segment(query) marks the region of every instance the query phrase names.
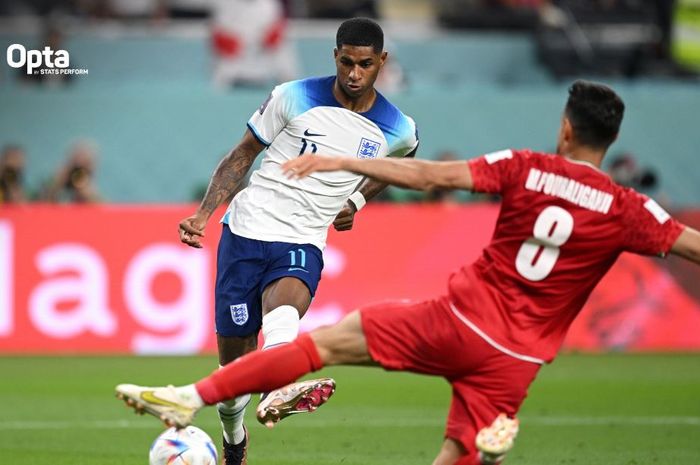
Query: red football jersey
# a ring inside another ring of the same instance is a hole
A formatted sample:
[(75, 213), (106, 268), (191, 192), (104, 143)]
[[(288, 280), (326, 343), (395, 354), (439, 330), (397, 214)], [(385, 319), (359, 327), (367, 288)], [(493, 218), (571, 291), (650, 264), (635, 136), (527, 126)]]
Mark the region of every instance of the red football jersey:
[(449, 282), (450, 296), (464, 320), (494, 344), (515, 354), (546, 361), (554, 359), (570, 325), (597, 284), (624, 250), (649, 255), (666, 255), (684, 228), (654, 201), (643, 195), (614, 183), (609, 176), (592, 165), (558, 156), (527, 151), (504, 150), (469, 161), (475, 191), (502, 194), (502, 203), (493, 238), (477, 261), (453, 274)]

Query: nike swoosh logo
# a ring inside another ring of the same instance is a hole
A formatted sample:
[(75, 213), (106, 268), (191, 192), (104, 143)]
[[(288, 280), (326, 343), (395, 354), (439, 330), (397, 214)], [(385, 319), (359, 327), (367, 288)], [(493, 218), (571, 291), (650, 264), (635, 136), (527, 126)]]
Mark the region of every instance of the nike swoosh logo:
[(320, 134), (314, 133), (309, 132), (309, 129), (306, 129), (304, 133), (304, 136), (310, 137), (314, 137), (314, 136), (318, 137), (322, 137), (326, 136), (324, 134)]
[(179, 410), (186, 410), (183, 406), (177, 403), (163, 399), (154, 395), (154, 391), (145, 391), (141, 393), (141, 399), (149, 403), (167, 407), (172, 407)]

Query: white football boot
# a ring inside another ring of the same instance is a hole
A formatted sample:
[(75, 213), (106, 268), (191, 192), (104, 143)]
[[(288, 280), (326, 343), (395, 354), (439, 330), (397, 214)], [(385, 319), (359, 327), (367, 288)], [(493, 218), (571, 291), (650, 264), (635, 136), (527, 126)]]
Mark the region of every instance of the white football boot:
[(505, 457), (506, 453), (510, 451), (512, 448), (519, 429), (519, 424), (518, 420), (514, 418), (509, 418), (506, 414), (501, 413), (490, 426), (482, 428), (478, 433), (475, 440), (476, 447), (479, 451), (479, 457), (482, 464), (486, 465), (499, 464)]
[(201, 404), (193, 398), (171, 385), (164, 387), (147, 387), (130, 384), (121, 384), (116, 387), (116, 396), (124, 401), (139, 414), (148, 413), (158, 418), (167, 425), (182, 428), (191, 424), (197, 411), (201, 408)]
[(293, 383), (269, 393), (260, 401), (256, 411), (256, 415), (259, 422), (270, 428), (287, 416), (314, 411), (331, 397), (335, 391), (335, 381), (330, 378), (317, 379)]

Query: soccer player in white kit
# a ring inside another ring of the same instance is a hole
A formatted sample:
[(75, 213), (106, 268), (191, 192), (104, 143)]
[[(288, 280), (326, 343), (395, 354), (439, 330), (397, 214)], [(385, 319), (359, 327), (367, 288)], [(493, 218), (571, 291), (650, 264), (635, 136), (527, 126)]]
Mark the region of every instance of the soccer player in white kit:
[[(198, 248), (207, 222), (217, 207), (235, 192), (259, 153), (265, 151), (260, 168), (253, 173), (248, 186), (236, 195), (221, 221), (224, 225), (218, 249), (215, 300), (216, 326), (220, 366), (224, 365), (257, 348), (257, 336), (261, 327), (264, 338), (263, 349), (290, 342), (297, 337), (300, 319), (308, 309), (320, 279), (328, 227), (332, 224), (338, 230), (351, 230), (355, 212), (387, 185), (349, 172), (318, 173), (303, 179), (292, 180), (283, 174), (280, 165), (305, 153), (315, 153), (364, 159), (414, 156), (418, 143), (416, 124), (374, 89), (374, 83), (387, 57), (383, 47), (383, 32), (378, 24), (368, 19), (356, 18), (344, 22), (338, 29), (334, 54), (337, 71), (335, 76), (298, 80), (279, 85), (249, 120), (242, 140), (219, 164), (212, 176), (206, 193), (196, 213), (179, 224), (180, 241)], [(313, 410), (328, 399), (335, 387), (333, 379), (321, 379), (294, 384), (268, 394), (258, 406), (257, 415), (260, 421), (269, 425), (290, 414)], [(217, 405), (223, 429), (225, 465), (245, 465), (248, 441), (242, 418), (251, 396), (247, 395)]]

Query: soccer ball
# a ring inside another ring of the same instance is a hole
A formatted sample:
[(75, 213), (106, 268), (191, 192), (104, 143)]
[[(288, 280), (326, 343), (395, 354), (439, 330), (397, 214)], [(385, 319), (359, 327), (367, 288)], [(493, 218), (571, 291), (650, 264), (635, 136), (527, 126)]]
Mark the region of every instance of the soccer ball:
[(182, 429), (170, 428), (157, 437), (151, 446), (149, 454), (149, 465), (216, 465), (217, 459), (217, 451), (209, 435), (199, 428), (191, 426)]

